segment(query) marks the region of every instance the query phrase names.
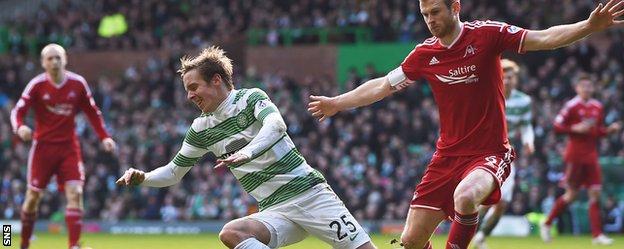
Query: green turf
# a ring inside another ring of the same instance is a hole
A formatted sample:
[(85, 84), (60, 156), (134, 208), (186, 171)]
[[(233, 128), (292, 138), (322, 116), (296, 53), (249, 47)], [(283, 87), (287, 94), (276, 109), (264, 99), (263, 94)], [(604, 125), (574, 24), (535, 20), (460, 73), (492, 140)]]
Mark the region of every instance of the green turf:
[[(176, 249), (199, 248), (211, 249), (216, 248), (226, 248), (219, 242), (216, 234), (184, 235), (121, 235), (99, 234), (84, 234), (82, 240), (86, 246), (96, 249), (114, 249), (118, 248), (139, 249), (168, 249), (172, 248)], [(488, 244), (490, 249), (521, 249), (525, 248), (534, 249), (575, 249), (604, 248), (600, 246), (593, 246), (589, 236), (561, 236), (554, 239), (553, 243), (545, 244), (537, 237), (520, 238), (502, 237), (493, 237), (488, 239)], [(62, 234), (37, 234), (35, 239), (31, 245), (31, 249), (66, 248), (66, 235)], [(286, 248), (293, 249), (299, 248), (306, 249), (330, 248), (331, 247), (314, 238), (308, 238), (300, 243), (292, 245)], [(373, 241), (379, 249), (390, 248), (396, 248), (399, 246), (389, 244), (390, 240), (399, 236), (377, 235), (373, 235)], [(439, 249), (443, 249), (444, 242), (446, 237), (441, 235), (433, 237), (434, 248)], [(615, 245), (605, 248), (624, 248), (624, 236), (614, 236), (615, 241)], [(17, 248), (19, 244), (19, 234), (13, 237), (13, 248)]]

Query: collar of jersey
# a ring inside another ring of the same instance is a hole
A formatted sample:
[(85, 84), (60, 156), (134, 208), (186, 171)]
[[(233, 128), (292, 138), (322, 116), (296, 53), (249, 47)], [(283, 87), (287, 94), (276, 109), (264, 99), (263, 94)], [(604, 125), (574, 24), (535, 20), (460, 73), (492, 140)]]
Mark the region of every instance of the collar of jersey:
[(219, 105), (215, 110), (215, 111), (208, 113), (202, 113), (201, 117), (202, 116), (210, 116), (215, 114), (219, 114), (223, 112), (225, 108), (232, 100), (236, 94), (237, 90), (231, 90), (225, 100), (220, 103)]
[(447, 46), (443, 44), (440, 38), (438, 38), (438, 41), (439, 45), (447, 49), (451, 49), (460, 39), (462, 36), (464, 32), (464, 22), (460, 22), (460, 32), (456, 38), (455, 38), (451, 44)]
[(50, 84), (57, 89), (59, 89), (63, 87), (67, 81), (69, 76), (67, 75), (67, 71), (64, 71), (63, 74), (63, 78), (61, 82), (61, 83), (58, 84), (53, 81), (52, 77), (46, 72), (45, 75), (46, 78), (49, 84)]

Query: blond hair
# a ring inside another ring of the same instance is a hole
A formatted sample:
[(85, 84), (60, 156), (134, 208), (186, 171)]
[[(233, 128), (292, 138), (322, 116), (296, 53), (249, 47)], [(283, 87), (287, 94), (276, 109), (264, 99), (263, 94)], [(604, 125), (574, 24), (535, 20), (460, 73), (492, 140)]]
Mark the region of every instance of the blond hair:
[(510, 70), (514, 72), (514, 73), (518, 73), (520, 69), (516, 62), (513, 61), (508, 59), (502, 59), (501, 62), (501, 64), (503, 71), (507, 71)]
[(197, 69), (204, 80), (208, 83), (215, 74), (219, 74), (221, 78), (231, 91), (234, 87), (232, 78), (233, 70), (232, 61), (225, 55), (225, 51), (215, 45), (202, 50), (198, 56), (193, 57), (187, 56), (189, 55), (184, 56), (180, 59), (181, 65), (180, 69), (177, 71), (182, 77), (191, 70)]

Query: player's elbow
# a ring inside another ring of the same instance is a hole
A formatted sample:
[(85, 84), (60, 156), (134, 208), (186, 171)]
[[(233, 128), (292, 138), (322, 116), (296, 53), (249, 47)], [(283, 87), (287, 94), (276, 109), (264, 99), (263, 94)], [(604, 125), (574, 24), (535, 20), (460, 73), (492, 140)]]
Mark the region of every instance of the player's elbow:
[(270, 114), (265, 118), (264, 125), (268, 125), (270, 128), (272, 132), (279, 134), (283, 134), (287, 131), (287, 127), (284, 121), (278, 113), (273, 113), (271, 114)]

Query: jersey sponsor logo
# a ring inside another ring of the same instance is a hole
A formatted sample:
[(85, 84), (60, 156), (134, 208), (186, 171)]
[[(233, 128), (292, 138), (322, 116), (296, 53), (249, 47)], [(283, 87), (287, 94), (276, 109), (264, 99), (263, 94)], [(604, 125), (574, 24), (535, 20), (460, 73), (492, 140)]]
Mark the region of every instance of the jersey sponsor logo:
[(507, 27), (507, 31), (511, 34), (514, 34), (520, 31), (521, 29), (519, 27), (512, 25), (511, 25)]
[(469, 84), (470, 83), (478, 82), (479, 78), (473, 73), (477, 70), (477, 65), (471, 65), (467, 66), (461, 66), (457, 68), (449, 70), (449, 75), (441, 75), (435, 74), (436, 78), (443, 83), (450, 85), (461, 83)]
[(466, 48), (466, 49), (465, 53), (463, 57), (465, 58), (470, 55), (475, 55), (477, 50), (472, 45), (468, 45)]
[(46, 105), (46, 109), (51, 112), (58, 115), (66, 116), (70, 116), (72, 113), (73, 108), (71, 104), (57, 104), (53, 106), (50, 105)]
[(429, 63), (429, 65), (434, 65), (439, 63), (439, 61), (435, 56), (433, 57), (432, 58)]
[(234, 154), (243, 148), (249, 143), (246, 139), (242, 138), (240, 138), (240, 139), (232, 141), (225, 146), (225, 153), (218, 157), (218, 159), (224, 159)]

